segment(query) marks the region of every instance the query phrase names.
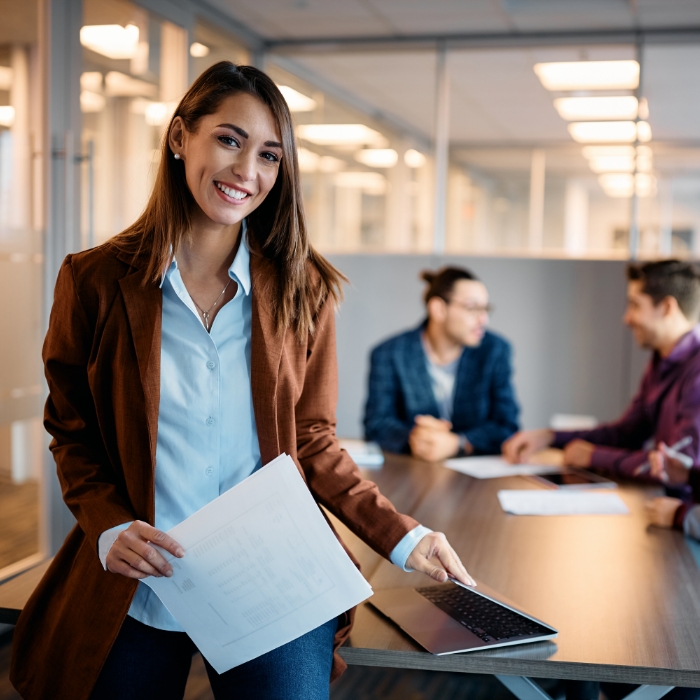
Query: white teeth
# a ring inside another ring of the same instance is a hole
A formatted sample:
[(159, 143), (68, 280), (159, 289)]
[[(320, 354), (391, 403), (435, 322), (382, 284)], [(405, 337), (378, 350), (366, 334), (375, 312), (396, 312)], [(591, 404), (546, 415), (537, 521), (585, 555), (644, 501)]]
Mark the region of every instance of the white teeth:
[(248, 196), (246, 193), (227, 187), (222, 184), (217, 182), (216, 185), (219, 189), (230, 197), (239, 200), (241, 200)]

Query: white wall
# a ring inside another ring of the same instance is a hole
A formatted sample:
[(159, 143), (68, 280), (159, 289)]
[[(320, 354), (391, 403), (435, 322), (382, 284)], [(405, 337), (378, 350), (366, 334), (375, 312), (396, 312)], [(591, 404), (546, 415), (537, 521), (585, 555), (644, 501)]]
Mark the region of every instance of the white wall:
[(445, 264), (469, 267), (487, 284), (495, 308), (491, 328), (505, 336), (514, 346), (515, 384), (522, 410), (521, 424), (527, 428), (547, 425), (553, 413), (591, 414), (604, 421), (619, 416), (635, 388), (648, 355), (635, 348), (629, 331), (620, 323), (625, 304), (625, 263), (614, 261), (517, 259), (456, 256), (447, 257), (396, 255), (334, 255), (329, 258), (352, 282), (338, 316), (339, 403), (338, 408), (338, 435), (356, 438), (362, 434), (362, 418), (366, 394), (369, 350), (379, 341), (419, 323), (423, 316), (421, 269), (435, 269)]

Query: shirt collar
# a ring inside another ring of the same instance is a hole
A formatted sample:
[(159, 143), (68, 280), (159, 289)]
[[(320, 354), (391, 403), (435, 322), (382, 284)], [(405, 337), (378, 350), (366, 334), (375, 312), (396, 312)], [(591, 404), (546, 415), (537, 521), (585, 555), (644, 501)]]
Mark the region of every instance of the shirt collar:
[[(247, 224), (245, 218), (242, 222), (241, 241), (235, 257), (228, 271), (229, 276), (236, 281), (243, 290), (246, 296), (250, 294), (251, 288), (250, 261), (250, 250), (247, 241)], [(166, 278), (169, 278), (178, 267), (175, 257), (164, 273), (159, 286), (162, 288)]]
[(691, 354), (700, 347), (700, 325), (696, 325), (692, 330), (687, 333), (678, 341), (668, 357), (664, 358), (664, 363), (680, 363), (686, 361)]

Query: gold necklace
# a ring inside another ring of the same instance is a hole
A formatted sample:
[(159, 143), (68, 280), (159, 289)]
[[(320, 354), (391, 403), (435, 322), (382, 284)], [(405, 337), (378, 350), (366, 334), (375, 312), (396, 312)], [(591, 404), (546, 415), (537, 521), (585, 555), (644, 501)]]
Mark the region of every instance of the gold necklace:
[(226, 291), (231, 281), (230, 277), (222, 291), (212, 305), (205, 312), (197, 303), (191, 296), (193, 302), (198, 310), (202, 315), (205, 328), (209, 333), (210, 327), (209, 316), (211, 312), (218, 303)]

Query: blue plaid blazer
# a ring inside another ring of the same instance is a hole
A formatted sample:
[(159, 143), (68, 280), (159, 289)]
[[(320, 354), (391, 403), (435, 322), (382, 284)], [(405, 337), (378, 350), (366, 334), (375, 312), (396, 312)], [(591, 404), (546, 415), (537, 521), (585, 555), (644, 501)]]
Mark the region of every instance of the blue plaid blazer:
[[(385, 450), (391, 452), (409, 452), (408, 439), (416, 414), (439, 416), (438, 407), (434, 396), (421, 341), (422, 326), (393, 337), (377, 346), (372, 352), (369, 381), (369, 390), (364, 419), (365, 439), (377, 442)], [(474, 454), (498, 454), (504, 440), (517, 431), (519, 410), (511, 380), (511, 346), (505, 339), (487, 331), (479, 347), (466, 347), (459, 361), (455, 385), (452, 423), (454, 432), (465, 436), (474, 449)]]

